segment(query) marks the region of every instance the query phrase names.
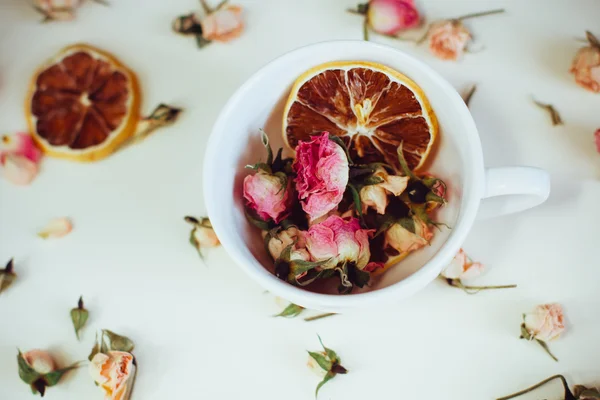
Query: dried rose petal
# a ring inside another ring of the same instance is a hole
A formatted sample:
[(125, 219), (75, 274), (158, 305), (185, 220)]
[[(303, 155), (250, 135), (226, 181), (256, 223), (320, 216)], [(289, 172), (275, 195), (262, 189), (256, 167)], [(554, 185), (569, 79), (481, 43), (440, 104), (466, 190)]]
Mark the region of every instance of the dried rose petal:
[(64, 217), (51, 220), (42, 230), (38, 232), (38, 236), (44, 239), (53, 238), (59, 238), (64, 236), (70, 233), (72, 229), (72, 222), (67, 218)]

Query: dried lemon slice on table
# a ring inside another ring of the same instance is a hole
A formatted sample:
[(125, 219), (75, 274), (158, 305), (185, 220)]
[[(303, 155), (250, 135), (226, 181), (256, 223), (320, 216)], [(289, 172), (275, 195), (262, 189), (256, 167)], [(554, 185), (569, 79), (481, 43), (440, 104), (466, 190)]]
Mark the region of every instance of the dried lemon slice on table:
[(65, 48), (53, 58), (41, 66), (32, 79), (25, 106), (25, 113), (29, 130), (38, 146), (48, 155), (76, 161), (95, 161), (110, 155), (135, 134), (140, 118), (140, 89), (135, 74), (117, 60), (114, 56), (85, 44), (77, 44)]
[(406, 76), (384, 65), (370, 62), (349, 61), (345, 62), (331, 62), (314, 67), (298, 78), (293, 86), (284, 111), (283, 130), (284, 139), (290, 148), (295, 148), (299, 141), (308, 139), (311, 134), (324, 131), (339, 137), (345, 142), (355, 163), (385, 162), (400, 169), (396, 151), (402, 142), (405, 158), (410, 168), (416, 170), (423, 166), (432, 148), (438, 133), (437, 119), (428, 101), (420, 87)]

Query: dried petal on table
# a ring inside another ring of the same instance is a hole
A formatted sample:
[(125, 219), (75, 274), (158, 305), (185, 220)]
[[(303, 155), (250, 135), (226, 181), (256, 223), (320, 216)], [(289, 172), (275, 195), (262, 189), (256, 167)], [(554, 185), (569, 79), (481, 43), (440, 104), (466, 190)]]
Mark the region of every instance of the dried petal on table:
[(65, 217), (57, 218), (51, 220), (43, 229), (39, 231), (37, 235), (42, 239), (57, 238), (64, 237), (72, 231), (73, 227), (70, 219)]
[(17, 276), (14, 272), (14, 262), (11, 258), (6, 265), (4, 269), (0, 269), (0, 294), (5, 290), (12, 285)]
[(589, 45), (580, 49), (577, 53), (573, 61), (570, 71), (570, 73), (574, 74), (576, 83), (585, 89), (596, 93), (600, 93), (600, 41), (590, 32), (586, 30), (586, 34)]
[(563, 309), (560, 304), (554, 303), (550, 304), (545, 304), (537, 306), (532, 312), (523, 314), (523, 322), (521, 326), (521, 339), (534, 340), (556, 361), (559, 361), (550, 351), (548, 347), (547, 342), (557, 339), (565, 330)]
[(56, 363), (51, 355), (47, 351), (41, 350), (33, 350), (23, 353), (19, 350), (17, 358), (19, 376), (23, 382), (29, 385), (34, 395), (39, 393), (43, 398), (47, 387), (55, 386), (60, 380), (65, 373), (73, 369), (78, 368), (79, 362), (65, 368), (58, 369)]
[(89, 316), (89, 312), (85, 309), (82, 297), (80, 297), (78, 301), (78, 306), (70, 311), (71, 318), (78, 341), (79, 339), (79, 332), (87, 322)]

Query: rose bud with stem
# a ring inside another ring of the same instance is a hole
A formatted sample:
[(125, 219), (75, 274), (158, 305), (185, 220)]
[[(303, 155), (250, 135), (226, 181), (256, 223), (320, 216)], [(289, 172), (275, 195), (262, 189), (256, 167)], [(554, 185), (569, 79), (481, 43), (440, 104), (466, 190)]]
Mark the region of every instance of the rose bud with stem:
[(55, 361), (48, 352), (41, 350), (33, 350), (23, 353), (19, 349), (17, 357), (19, 377), (24, 382), (30, 386), (33, 394), (39, 394), (43, 398), (47, 387), (52, 387), (59, 383), (64, 374), (69, 371), (78, 368), (80, 361), (66, 368), (57, 369)]
[(564, 313), (559, 303), (548, 304), (538, 305), (531, 313), (523, 314), (523, 322), (521, 325), (521, 339), (525, 339), (530, 341), (535, 340), (546, 352), (555, 361), (559, 361), (551, 352), (546, 342), (558, 339), (565, 329), (564, 320)]
[(594, 388), (590, 388), (580, 385), (575, 385), (572, 391), (570, 390), (564, 375), (554, 375), (530, 387), (515, 393), (496, 399), (499, 400), (507, 400), (515, 398), (531, 392), (544, 385), (556, 379), (560, 379), (564, 389), (564, 400), (596, 400), (600, 399), (600, 391)]
[(341, 360), (335, 351), (324, 346), (319, 335), (318, 337), (321, 345), (324, 351), (316, 352), (308, 352), (309, 356), (308, 367), (314, 372), (323, 378), (316, 388), (315, 397), (317, 397), (318, 393), (322, 386), (337, 375), (340, 374), (345, 374), (348, 372), (346, 368), (341, 365)]

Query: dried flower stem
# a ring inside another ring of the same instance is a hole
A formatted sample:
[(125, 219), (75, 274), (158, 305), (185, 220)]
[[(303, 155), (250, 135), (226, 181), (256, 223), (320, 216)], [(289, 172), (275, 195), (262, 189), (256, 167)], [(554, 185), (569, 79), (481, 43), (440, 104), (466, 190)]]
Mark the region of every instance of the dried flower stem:
[(504, 13), (506, 9), (496, 9), (494, 10), (487, 11), (481, 12), (468, 14), (457, 18), (452, 19), (454, 20), (463, 21), (463, 20), (468, 19), (497, 14)]
[(477, 84), (473, 84), (471, 88), (464, 97), (463, 99), (468, 108), (471, 100), (471, 99), (477, 88)]
[(590, 31), (586, 31), (586, 36), (587, 40), (593, 48), (594, 47), (600, 50), (600, 42)]
[(365, 18), (364, 22), (363, 23), (363, 37), (365, 41), (369, 41), (369, 28), (367, 19)]
[(337, 315), (337, 313), (324, 313), (318, 315), (304, 318), (304, 320), (308, 322), (324, 318), (335, 315)]
[(553, 105), (544, 103), (537, 101), (532, 95), (532, 100), (534, 104), (541, 108), (545, 110), (550, 114), (553, 126), (562, 125), (563, 125), (563, 121), (560, 115)]
[(554, 361), (558, 362), (559, 360), (553, 355), (548, 346), (545, 342), (538, 339), (535, 340), (538, 342), (538, 343), (546, 352)]
[(575, 400), (575, 398), (568, 387), (566, 380), (563, 375), (554, 375), (528, 388), (510, 395), (496, 399), (497, 400), (508, 400), (522, 395), (530, 392), (540, 387), (549, 382), (558, 378), (561, 380), (565, 390), (565, 400)]

